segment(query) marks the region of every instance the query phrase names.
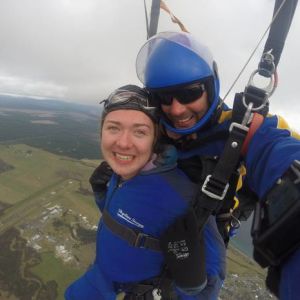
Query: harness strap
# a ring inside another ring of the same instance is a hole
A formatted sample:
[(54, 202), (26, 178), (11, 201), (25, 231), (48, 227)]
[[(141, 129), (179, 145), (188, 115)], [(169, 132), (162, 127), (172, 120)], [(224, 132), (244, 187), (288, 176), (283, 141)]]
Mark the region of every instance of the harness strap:
[(152, 0), (151, 12), (150, 19), (149, 30), (147, 33), (147, 38), (149, 38), (156, 34), (157, 32), (159, 18), (160, 10), (160, 0)]
[(236, 169), (240, 159), (240, 154), (243, 142), (248, 132), (248, 127), (233, 122), (230, 127), (230, 132), (223, 152), (213, 172), (207, 176), (202, 186), (200, 195), (196, 204), (195, 211), (198, 218), (198, 226), (201, 231), (210, 215), (218, 210), (223, 203), (222, 201), (226, 196), (229, 186), (229, 180), (233, 173)]
[(118, 222), (110, 215), (106, 209), (105, 208), (102, 215), (102, 219), (105, 225), (116, 235), (127, 242), (130, 246), (134, 247), (143, 248), (149, 249), (155, 251), (161, 251), (160, 249), (159, 240), (148, 235), (142, 232), (139, 232), (132, 229)]
[(128, 292), (125, 298), (127, 300), (139, 300), (139, 299), (143, 300), (147, 299), (147, 295), (150, 299), (153, 299), (152, 294), (154, 287), (152, 284), (147, 284), (140, 283), (136, 284), (131, 288), (129, 294)]
[(126, 296), (125, 296), (124, 300), (155, 300), (159, 299), (168, 300), (177, 300), (178, 298), (173, 285), (173, 279), (169, 278), (162, 274), (160, 277), (153, 278), (137, 283), (133, 284), (132, 286), (125, 289)]
[[(199, 231), (200, 229), (201, 231), (211, 213), (217, 213), (223, 205), (224, 207), (223, 200), (228, 192), (230, 179), (236, 170), (240, 162), (241, 156), (246, 154), (249, 143), (255, 132), (263, 122), (264, 117), (267, 113), (268, 109), (265, 92), (264, 94), (261, 90), (248, 87), (244, 94), (236, 94), (233, 110), (232, 122), (229, 129), (229, 134), (223, 151), (212, 173), (207, 176), (201, 188), (201, 192), (198, 196), (197, 202), (195, 207), (195, 211), (198, 218)], [(255, 104), (260, 114), (254, 112), (253, 122), (248, 123), (248, 120), (244, 120), (247, 112), (247, 106), (250, 102)], [(221, 213), (227, 212), (223, 210)]]
[[(290, 27), (292, 22), (297, 5), (298, 0), (276, 0), (274, 7), (272, 21), (270, 27), (269, 34), (264, 47), (262, 58), (259, 64), (260, 75), (267, 77), (270, 77), (274, 72), (279, 62)], [(263, 58), (265, 53), (271, 53), (273, 55), (275, 68), (270, 64), (267, 63)]]
[(261, 125), (263, 122), (264, 118), (261, 114), (257, 113), (255, 113), (254, 112), (253, 117), (248, 133), (242, 147), (242, 149), (241, 151), (243, 156), (245, 156), (248, 150), (248, 147), (251, 140), (253, 136), (256, 131)]

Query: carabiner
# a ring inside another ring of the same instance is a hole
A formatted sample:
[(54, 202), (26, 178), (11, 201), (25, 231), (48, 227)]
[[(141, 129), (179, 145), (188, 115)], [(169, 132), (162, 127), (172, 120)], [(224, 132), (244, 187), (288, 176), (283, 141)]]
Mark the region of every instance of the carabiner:
[[(256, 87), (253, 79), (255, 75), (259, 73), (259, 71), (261, 70), (257, 69), (251, 75), (247, 84), (246, 89), (249, 87), (252, 87), (262, 91), (265, 93), (265, 96), (261, 104), (257, 107), (252, 107), (251, 110), (253, 112), (261, 110), (267, 103), (269, 98), (273, 93), (275, 90), (277, 86), (276, 81), (276, 70), (275, 72), (269, 79), (269, 84), (262, 88), (260, 87)], [(245, 100), (245, 95), (242, 100), (245, 107), (248, 108), (248, 105)]]

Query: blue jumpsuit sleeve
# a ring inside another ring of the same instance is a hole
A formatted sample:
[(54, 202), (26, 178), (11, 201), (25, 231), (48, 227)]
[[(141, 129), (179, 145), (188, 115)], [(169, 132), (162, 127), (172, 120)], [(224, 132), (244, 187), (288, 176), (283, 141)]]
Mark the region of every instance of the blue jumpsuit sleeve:
[(282, 267), (281, 272), (281, 277), (280, 284), (279, 288), (280, 300), (295, 300), (299, 299), (300, 291), (299, 279), (300, 277), (300, 249), (298, 249), (286, 262)]
[[(289, 129), (277, 129), (278, 117), (271, 118), (267, 118), (255, 134), (249, 146), (246, 162), (247, 173), (246, 178), (251, 189), (261, 198), (271, 189), (274, 184), (285, 172), (290, 166), (294, 160), (300, 160), (300, 141), (292, 136)], [(294, 300), (299, 299), (300, 288), (299, 284), (300, 272), (300, 249), (297, 249), (295, 253), (285, 261), (281, 269), (281, 277), (279, 291), (281, 300)]]
[(274, 116), (272, 117), (266, 118), (264, 122), (254, 135), (249, 145), (248, 151), (245, 159), (247, 172), (246, 179), (251, 189), (261, 198), (266, 194), (266, 193), (286, 171), (295, 159), (300, 160), (300, 141), (291, 136), (290, 130), (277, 128), (278, 122), (278, 117)]
[(65, 300), (116, 300), (116, 294), (114, 290), (113, 283), (107, 279), (95, 263), (84, 275), (75, 281), (66, 289), (65, 294)]

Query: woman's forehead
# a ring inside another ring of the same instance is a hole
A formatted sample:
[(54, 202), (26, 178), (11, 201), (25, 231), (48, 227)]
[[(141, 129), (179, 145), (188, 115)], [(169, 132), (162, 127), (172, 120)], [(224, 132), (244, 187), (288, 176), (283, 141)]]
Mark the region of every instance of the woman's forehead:
[(109, 112), (105, 117), (104, 122), (113, 122), (121, 124), (133, 124), (131, 125), (138, 124), (144, 124), (148, 126), (154, 126), (153, 122), (150, 117), (149, 117), (144, 113), (143, 112), (136, 110), (124, 109), (122, 110), (117, 110)]

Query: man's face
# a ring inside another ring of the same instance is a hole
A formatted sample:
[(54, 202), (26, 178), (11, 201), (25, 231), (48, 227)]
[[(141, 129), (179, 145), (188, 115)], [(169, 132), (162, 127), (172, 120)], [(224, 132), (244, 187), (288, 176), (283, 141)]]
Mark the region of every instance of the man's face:
[(195, 125), (205, 114), (209, 108), (207, 91), (205, 91), (201, 96), (194, 101), (187, 104), (182, 104), (179, 100), (174, 97), (172, 103), (169, 105), (162, 104), (161, 106), (162, 110), (166, 116), (172, 123), (174, 127), (180, 129), (189, 128)]

